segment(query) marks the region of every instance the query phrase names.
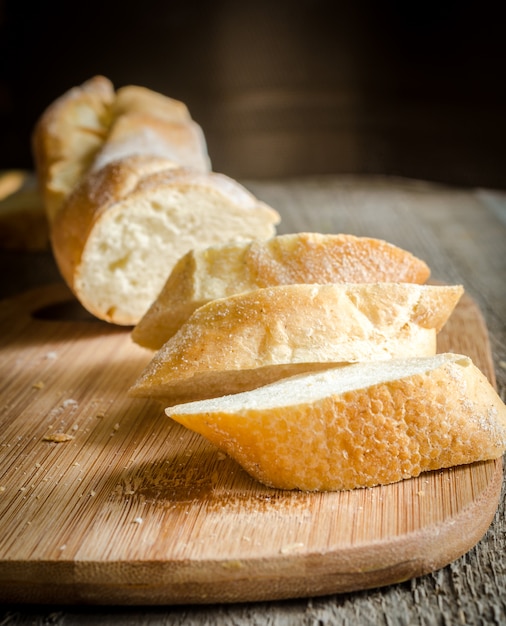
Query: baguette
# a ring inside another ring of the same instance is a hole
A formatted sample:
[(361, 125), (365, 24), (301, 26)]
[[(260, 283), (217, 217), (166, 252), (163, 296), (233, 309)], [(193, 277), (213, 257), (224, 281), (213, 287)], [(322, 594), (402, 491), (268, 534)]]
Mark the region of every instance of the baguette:
[(83, 306), (96, 317), (119, 325), (135, 325), (154, 301), (176, 261), (191, 248), (215, 244), (221, 241), (273, 237), (279, 218), (278, 212), (258, 200), (240, 184), (224, 175), (210, 172), (203, 173), (174, 166), (173, 161), (153, 156), (132, 156), (107, 164), (98, 171), (90, 172), (71, 194), (54, 218), (51, 227), (51, 242), (56, 261), (63, 277)]
[(109, 163), (131, 155), (149, 155), (163, 157), (181, 166), (203, 172), (210, 171), (211, 165), (204, 134), (201, 127), (191, 117), (185, 104), (142, 87), (128, 86), (118, 90), (112, 107), (112, 121), (107, 138), (95, 157), (92, 168), (97, 171)]
[(38, 180), (48, 218), (51, 222), (68, 196), (92, 165), (94, 158), (105, 141), (112, 120), (111, 109), (114, 99), (114, 89), (108, 78), (96, 76), (79, 86), (73, 87), (50, 104), (37, 121), (32, 136), (32, 149)]
[(166, 406), (249, 390), (297, 373), (325, 368), (335, 364), (436, 354), (436, 335), (446, 322), (464, 291), (461, 286), (434, 286), (403, 283), (362, 283), (345, 285), (298, 284), (264, 288), (212, 301), (196, 310), (182, 327), (156, 354), (129, 391), (130, 396), (155, 397), (164, 402)]
[(32, 148), (38, 176), (49, 220), (53, 220), (71, 193), (90, 171), (97, 170), (117, 159), (133, 155), (147, 155), (158, 156), (173, 161), (175, 165), (207, 171), (211, 168), (205, 138), (201, 128), (192, 118), (185, 104), (142, 87), (126, 86), (116, 90), (110, 80), (102, 76), (96, 76), (80, 85), (70, 89), (50, 104), (40, 117), (35, 126), (32, 139)]
[(436, 356), (375, 363), (361, 363), (293, 377), (245, 393), (182, 405), (166, 409), (167, 415), (187, 428), (200, 434), (231, 456), (254, 478), (268, 486), (282, 489), (319, 490), (345, 490), (391, 483), (417, 476), (422, 472), (501, 457), (506, 449), (506, 408), (489, 382), (468, 357), (454, 354), (441, 354)]
[(267, 240), (226, 243), (204, 249), (192, 249), (177, 262), (157, 298), (133, 330), (132, 339), (141, 346), (157, 351), (180, 327), (196, 309), (212, 300), (259, 288), (284, 284), (307, 283), (411, 282), (423, 284), (428, 278), (431, 272), (425, 263), (408, 252), (382, 240), (343, 234), (298, 233), (278, 236)]

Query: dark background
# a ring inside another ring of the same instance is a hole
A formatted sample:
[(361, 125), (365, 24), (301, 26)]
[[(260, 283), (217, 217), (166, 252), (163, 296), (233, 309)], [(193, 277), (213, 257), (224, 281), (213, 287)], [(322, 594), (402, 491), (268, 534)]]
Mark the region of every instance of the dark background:
[(504, 148), (506, 136), (506, 82), (505, 26), (503, 4), (472, 1), (330, 0), (269, 1), (214, 0), (97, 2), (0, 0), (0, 168), (32, 167), (30, 133), (39, 114), (52, 101), (69, 88), (99, 73), (109, 77), (116, 86), (139, 84), (184, 101), (205, 132), (214, 169), (239, 179), (335, 173), (399, 175), (461, 185), (506, 187)]

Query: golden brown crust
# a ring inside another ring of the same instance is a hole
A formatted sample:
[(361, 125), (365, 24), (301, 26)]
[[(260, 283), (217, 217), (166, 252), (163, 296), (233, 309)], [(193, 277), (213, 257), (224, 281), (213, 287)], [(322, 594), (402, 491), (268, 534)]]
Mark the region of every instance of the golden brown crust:
[(191, 120), (191, 116), (187, 107), (183, 102), (166, 96), (144, 87), (135, 85), (128, 85), (117, 89), (113, 109), (114, 118), (118, 118), (126, 114), (135, 113), (147, 113), (167, 121), (180, 122)]
[(162, 158), (145, 156), (141, 157), (134, 156), (107, 165), (102, 169), (87, 176), (77, 187), (55, 217), (51, 230), (51, 238), (53, 250), (61, 274), (72, 290), (85, 244), (96, 221), (113, 206), (132, 193), (138, 186), (142, 178), (161, 170), (165, 170), (175, 167), (173, 163)]
[[(423, 472), (500, 457), (506, 449), (506, 408), (486, 378), (467, 358), (456, 355), (439, 355), (440, 364), (428, 367), (426, 371), (410, 374), (410, 362), (402, 361), (402, 367), (406, 373), (393, 379), (341, 392), (332, 393), (332, 384), (320, 399), (292, 404), (281, 382), (257, 391), (274, 399), (269, 407), (262, 406), (262, 400), (255, 401), (255, 392), (249, 392), (248, 402), (241, 402), (241, 396), (236, 397), (234, 408), (217, 400), (181, 406), (165, 410), (168, 415), (188, 428), (201, 434), (234, 458), (257, 480), (272, 487), (285, 489), (320, 490), (341, 490), (385, 484), (416, 476)], [(310, 377), (297, 377), (297, 386), (305, 386)], [(350, 365), (361, 372), (369, 365)]]
[(449, 317), (464, 291), (461, 286), (423, 286), (405, 283), (363, 283), (351, 285), (285, 285), (257, 290), (213, 301), (196, 310), (184, 325), (157, 353), (130, 391), (131, 395), (160, 397), (168, 404), (234, 393), (255, 387), (294, 373), (289, 366), (298, 371), (314, 369), (316, 364), (365, 361), (434, 354), (436, 350), (436, 334)]
[(157, 350), (174, 334), (194, 310), (213, 299), (227, 297), (243, 291), (284, 284), (309, 283), (352, 283), (395, 282), (425, 283), (430, 273), (427, 264), (410, 253), (383, 240), (341, 234), (298, 233), (278, 236), (269, 240), (239, 243), (188, 252), (175, 266), (157, 299), (132, 333), (133, 340), (147, 348)]
[(158, 350), (180, 327), (197, 308), (214, 299), (227, 297), (243, 291), (284, 284), (402, 282), (423, 284), (431, 274), (427, 264), (410, 253), (383, 240), (344, 234), (328, 235), (317, 233), (298, 233), (287, 235), (280, 235), (269, 240), (227, 244), (201, 250), (191, 250), (174, 267), (158, 297), (132, 333), (132, 340), (152, 350)]
[(135, 111), (123, 114), (115, 119), (106, 140), (95, 157), (92, 168), (96, 170), (113, 161), (134, 155), (156, 156), (172, 160), (178, 165), (204, 172), (210, 171), (210, 163), (205, 140), (201, 127), (192, 120), (167, 120), (150, 112)]
[(394, 282), (425, 283), (431, 273), (427, 264), (410, 253), (383, 240), (367, 237), (358, 237), (347, 234), (340, 234), (329, 237), (315, 233), (301, 233), (295, 237), (284, 239), (280, 237), (272, 239), (268, 244), (253, 242), (245, 258), (248, 273), (254, 283), (260, 287), (276, 284), (309, 283), (329, 283)]
[(52, 103), (41, 115), (35, 126), (32, 137), (32, 148), (39, 182), (50, 220), (55, 216), (64, 200), (85, 174), (106, 137), (110, 122), (110, 107), (114, 99), (114, 90), (110, 81), (102, 76), (95, 76), (81, 85), (70, 89)]
[(37, 121), (32, 138), (32, 148), (40, 185), (50, 221), (52, 221), (70, 194), (89, 172), (119, 158), (135, 155), (157, 156), (176, 161), (179, 165), (206, 171), (210, 170), (210, 165), (205, 138), (199, 125), (193, 121), (185, 104), (143, 87), (128, 86), (115, 90), (110, 80), (102, 76), (95, 76), (82, 84), (70, 89), (50, 104)]
[[(151, 156), (131, 156), (108, 164), (99, 170), (90, 172), (70, 196), (55, 218), (51, 230), (53, 251), (62, 275), (83, 305), (95, 316), (114, 323), (129, 325), (137, 323), (158, 293), (173, 265), (188, 249), (201, 242), (215, 242), (230, 238), (242, 238), (255, 232), (259, 238), (273, 236), (280, 215), (258, 200), (237, 182), (221, 174), (180, 168), (173, 161)], [(156, 238), (157, 248), (148, 241)]]

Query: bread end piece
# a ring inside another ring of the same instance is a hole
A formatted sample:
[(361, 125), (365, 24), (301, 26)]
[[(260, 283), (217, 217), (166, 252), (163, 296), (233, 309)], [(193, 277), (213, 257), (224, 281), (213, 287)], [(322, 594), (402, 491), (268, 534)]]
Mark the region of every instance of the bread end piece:
[(73, 192), (54, 220), (52, 230), (53, 251), (62, 275), (84, 307), (97, 317), (116, 324), (135, 325), (156, 298), (173, 266), (181, 256), (193, 247), (209, 245), (226, 240), (249, 239), (253, 232), (259, 239), (272, 237), (280, 217), (276, 211), (258, 200), (239, 183), (221, 174), (188, 170), (164, 158), (149, 156), (131, 156), (108, 164), (96, 172), (91, 172)]
[(506, 451), (506, 407), (486, 377), (465, 355), (441, 354), (431, 357), (392, 361), (385, 363), (362, 363), (294, 377), (245, 393), (168, 408), (165, 413), (177, 422), (202, 435), (237, 461), (254, 478), (269, 487), (313, 491), (347, 490), (397, 482), (433, 470), (498, 458)]

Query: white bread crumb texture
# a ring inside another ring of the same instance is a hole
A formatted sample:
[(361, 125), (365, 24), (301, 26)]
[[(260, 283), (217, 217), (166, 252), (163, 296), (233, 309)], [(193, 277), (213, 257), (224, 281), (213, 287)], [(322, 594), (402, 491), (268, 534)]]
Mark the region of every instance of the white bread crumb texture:
[(219, 242), (225, 237), (234, 240), (247, 239), (253, 231), (260, 237), (268, 237), (273, 234), (274, 228), (273, 220), (259, 208), (255, 210), (246, 210), (240, 205), (228, 204), (214, 193), (203, 193), (199, 186), (189, 186), (183, 189), (168, 187), (143, 194), (139, 190), (134, 202), (130, 196), (109, 209), (106, 216), (97, 221), (87, 240), (75, 278), (74, 288), (84, 302), (96, 312), (107, 312), (113, 302), (119, 317), (115, 321), (120, 324), (122, 316), (126, 323), (136, 323), (156, 298), (173, 266), (181, 256), (193, 247)]

